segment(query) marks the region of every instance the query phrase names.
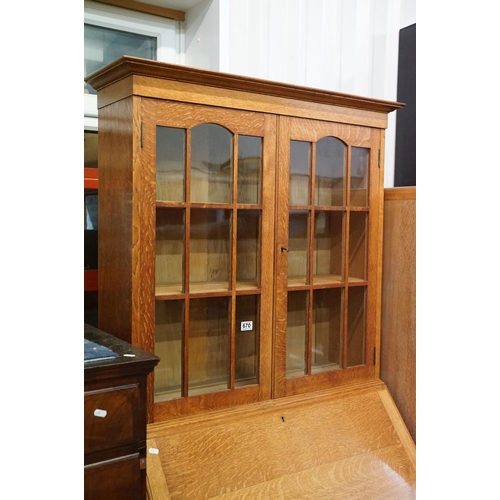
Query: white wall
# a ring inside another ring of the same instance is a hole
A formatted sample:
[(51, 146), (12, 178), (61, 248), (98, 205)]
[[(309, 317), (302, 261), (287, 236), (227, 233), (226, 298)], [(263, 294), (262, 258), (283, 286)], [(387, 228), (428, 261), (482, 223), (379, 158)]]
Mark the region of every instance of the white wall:
[[(188, 11), (186, 19), (186, 65), (348, 93), (388, 100), (397, 100), (397, 74), (399, 29), (416, 22), (416, 0), (206, 0), (202, 5)], [(394, 186), (394, 164), (396, 112), (389, 114), (389, 123), (386, 135), (386, 158), (385, 187)]]
[(192, 67), (220, 71), (220, 61), (219, 63), (221, 49), (220, 44), (220, 27), (219, 0), (206, 0), (201, 4), (191, 9), (186, 12), (185, 29), (185, 64)]
[[(200, 68), (214, 70), (388, 100), (397, 100), (397, 76), (399, 29), (416, 22), (416, 0), (205, 0), (187, 11), (185, 23), (179, 23), (108, 6), (85, 0), (85, 20), (105, 25), (110, 22), (127, 30), (127, 23), (133, 23), (134, 31), (161, 32), (158, 59)], [(386, 143), (385, 187), (394, 186), (394, 172), (396, 112), (389, 114)], [(85, 114), (86, 127), (97, 127), (95, 102), (86, 103)]]

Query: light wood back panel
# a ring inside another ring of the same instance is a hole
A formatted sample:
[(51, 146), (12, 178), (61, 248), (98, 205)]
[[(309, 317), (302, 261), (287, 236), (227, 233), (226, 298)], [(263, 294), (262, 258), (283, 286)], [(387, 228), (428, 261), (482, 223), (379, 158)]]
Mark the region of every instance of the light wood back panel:
[(407, 426), (412, 438), (416, 441), (416, 187), (402, 187), (385, 189), (384, 249), (383, 258), (382, 322), (381, 331), (381, 378), (386, 383)]
[[(198, 417), (193, 416), (148, 426), (148, 440), (154, 441), (159, 452), (160, 464), (172, 499), (247, 498), (390, 498), (398, 499), (415, 498), (415, 447), (384, 384), (378, 381), (348, 388), (332, 390), (307, 396), (298, 396), (248, 405), (243, 409), (233, 408)], [(147, 471), (150, 477), (158, 476), (158, 471)]]

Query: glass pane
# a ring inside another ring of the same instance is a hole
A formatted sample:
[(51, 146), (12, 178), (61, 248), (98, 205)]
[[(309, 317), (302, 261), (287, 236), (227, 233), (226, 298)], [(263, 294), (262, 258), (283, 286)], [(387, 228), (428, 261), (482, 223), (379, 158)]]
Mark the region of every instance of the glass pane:
[(190, 288), (192, 292), (199, 291), (229, 290), (231, 211), (220, 209), (191, 209), (190, 235)]
[(316, 168), (315, 191), (315, 204), (319, 206), (345, 206), (345, 169), (346, 147), (344, 143), (338, 139), (331, 137), (325, 137), (317, 142), (316, 149)]
[(368, 206), (368, 176), (369, 154), (370, 150), (365, 148), (353, 147), (351, 151), (351, 157), (350, 202), (352, 206), (357, 206), (364, 207)]
[(232, 199), (231, 185), (232, 173), (232, 154), (233, 150), (232, 143), (233, 134), (223, 127), (215, 124), (203, 124), (193, 128), (191, 136), (191, 202), (230, 203)]
[[(86, 76), (124, 55), (134, 56), (149, 59), (156, 59), (156, 54), (157, 46), (156, 37), (142, 35), (86, 24), (84, 26), (84, 76)], [(84, 93), (96, 94), (95, 90), (86, 83)]]
[(344, 214), (341, 212), (325, 211), (315, 211), (314, 259), (314, 284), (324, 283), (337, 282), (342, 281), (343, 269), (343, 224)]
[(315, 290), (313, 297), (312, 366), (311, 370), (313, 374), (329, 370), (339, 369), (340, 340), (342, 329), (342, 309), (341, 305), (342, 301), (342, 290), (337, 288), (333, 289)]
[(237, 214), (237, 254), (236, 277), (238, 289), (247, 288), (254, 288), (258, 287), (260, 260), (260, 211), (248, 210), (238, 210)]
[(367, 227), (368, 215), (364, 212), (350, 212), (349, 255), (349, 281), (365, 281), (367, 278)]
[(160, 360), (154, 371), (155, 402), (177, 398), (181, 398), (182, 374), (182, 342), (184, 327), (184, 301), (174, 300), (169, 301), (156, 301), (155, 308), (155, 353), (160, 359)]
[(98, 168), (98, 133), (94, 132), (84, 131), (84, 168)]
[(238, 138), (238, 203), (255, 204), (260, 204), (262, 167), (262, 138), (240, 135)]
[(237, 387), (258, 383), (258, 355), (259, 347), (258, 343), (259, 335), (259, 295), (243, 295), (236, 298), (236, 320), (235, 351), (235, 384)]
[(229, 377), (230, 313), (230, 297), (212, 297), (210, 298), (191, 299), (189, 315), (189, 348), (188, 395), (191, 396), (224, 390), (228, 388)]
[(365, 364), (365, 333), (366, 323), (365, 319), (366, 311), (366, 287), (350, 287), (348, 290), (348, 329), (347, 334), (348, 338), (347, 343), (347, 366), (355, 366)]
[(306, 284), (308, 264), (308, 253), (309, 245), (308, 236), (309, 212), (305, 211), (290, 211), (289, 218), (289, 233), (288, 272), (288, 281), (289, 285), (300, 284)]
[(288, 292), (287, 321), (286, 367), (286, 374), (287, 378), (299, 377), (305, 375), (306, 363), (306, 336), (308, 320), (308, 291), (298, 291), (294, 292)]
[(311, 145), (309, 142), (295, 141), (290, 141), (290, 172), (289, 203), (292, 205), (308, 205), (310, 198), (310, 185)]
[(184, 129), (157, 126), (156, 149), (156, 199), (162, 201), (185, 201), (185, 137), (186, 133)]
[(184, 250), (184, 209), (168, 209), (162, 208), (156, 210), (156, 247), (155, 274), (156, 294), (179, 293), (183, 293)]

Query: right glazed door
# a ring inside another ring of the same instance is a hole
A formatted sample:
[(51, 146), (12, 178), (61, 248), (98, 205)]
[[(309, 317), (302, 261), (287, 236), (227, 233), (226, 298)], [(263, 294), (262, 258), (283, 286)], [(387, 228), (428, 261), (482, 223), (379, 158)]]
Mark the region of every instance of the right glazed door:
[(380, 214), (383, 191), (383, 174), (380, 164), (381, 131), (371, 128), (296, 118), (279, 117), (277, 194), (275, 320), (273, 396), (279, 397), (323, 389), (337, 384), (372, 378), (375, 374), (376, 348), (379, 308), (377, 302), (380, 291)]

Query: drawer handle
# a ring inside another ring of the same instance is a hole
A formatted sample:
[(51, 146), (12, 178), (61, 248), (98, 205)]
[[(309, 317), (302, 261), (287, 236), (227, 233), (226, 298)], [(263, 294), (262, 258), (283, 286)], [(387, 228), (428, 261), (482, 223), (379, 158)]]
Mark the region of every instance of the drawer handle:
[(94, 416), (103, 418), (106, 417), (108, 411), (100, 409), (96, 409), (94, 412)]

